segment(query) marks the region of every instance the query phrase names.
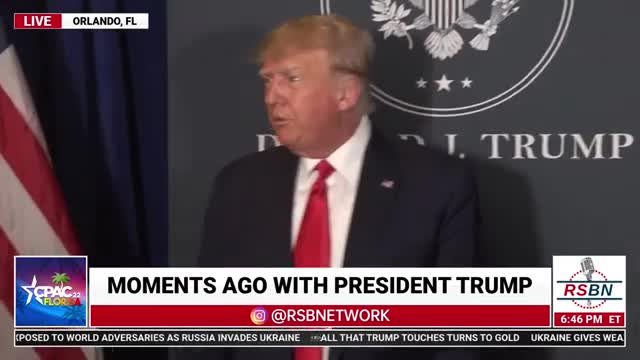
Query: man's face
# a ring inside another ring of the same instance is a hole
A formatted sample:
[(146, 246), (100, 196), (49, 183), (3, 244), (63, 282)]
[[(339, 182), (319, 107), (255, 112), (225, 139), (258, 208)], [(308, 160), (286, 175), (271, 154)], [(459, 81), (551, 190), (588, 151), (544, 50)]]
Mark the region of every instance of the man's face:
[(328, 52), (324, 50), (309, 50), (305, 51), (294, 52), (278, 60), (266, 60), (260, 70), (260, 74), (264, 81), (264, 98), (269, 120), (281, 144), (300, 156), (313, 156), (333, 141), (340, 127), (335, 89)]

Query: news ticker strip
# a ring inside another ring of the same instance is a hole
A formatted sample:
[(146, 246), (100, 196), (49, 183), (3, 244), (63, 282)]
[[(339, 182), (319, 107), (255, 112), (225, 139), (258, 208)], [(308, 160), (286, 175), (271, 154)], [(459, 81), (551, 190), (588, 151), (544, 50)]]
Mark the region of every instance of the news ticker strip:
[(301, 330), (276, 330), (272, 329), (250, 330), (175, 330), (171, 329), (157, 330), (106, 329), (94, 330), (32, 330), (16, 329), (14, 336), (15, 346), (20, 347), (58, 346), (123, 347), (155, 346), (168, 347), (289, 347), (312, 346), (349, 347), (546, 347), (626, 347), (626, 330), (579, 330), (571, 329), (551, 330), (547, 329), (529, 330), (496, 329), (468, 330)]
[(149, 29), (149, 13), (14, 13), (14, 29), (21, 29), (25, 30), (30, 29), (36, 30), (48, 29), (52, 30), (61, 29)]

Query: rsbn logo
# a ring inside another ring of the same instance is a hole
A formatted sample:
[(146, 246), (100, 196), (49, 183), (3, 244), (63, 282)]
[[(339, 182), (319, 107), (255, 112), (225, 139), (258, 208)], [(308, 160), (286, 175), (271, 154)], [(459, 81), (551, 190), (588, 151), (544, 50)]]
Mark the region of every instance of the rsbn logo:
[(557, 300), (564, 301), (570, 301), (581, 308), (586, 309), (596, 309), (603, 305), (608, 301), (620, 301), (624, 298), (614, 295), (614, 287), (622, 285), (623, 281), (619, 279), (609, 279), (604, 272), (598, 270), (596, 265), (591, 257), (585, 257), (580, 261), (579, 270), (572, 274), (568, 280), (558, 280), (557, 282), (563, 285), (563, 290)]

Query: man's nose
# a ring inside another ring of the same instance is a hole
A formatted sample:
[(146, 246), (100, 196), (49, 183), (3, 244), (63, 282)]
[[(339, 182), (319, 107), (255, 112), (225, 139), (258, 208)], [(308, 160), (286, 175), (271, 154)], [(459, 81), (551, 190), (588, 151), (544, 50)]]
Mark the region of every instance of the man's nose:
[(265, 89), (265, 103), (268, 105), (274, 105), (282, 101), (282, 96), (283, 98), (281, 86), (274, 81), (272, 83), (268, 85)]

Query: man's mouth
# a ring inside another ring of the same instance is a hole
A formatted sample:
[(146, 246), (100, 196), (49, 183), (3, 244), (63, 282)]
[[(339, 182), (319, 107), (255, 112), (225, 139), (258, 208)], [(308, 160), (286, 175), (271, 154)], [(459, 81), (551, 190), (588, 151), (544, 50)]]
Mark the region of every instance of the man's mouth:
[(285, 118), (277, 116), (273, 116), (275, 117), (272, 117), (272, 124), (275, 126), (283, 126), (287, 124), (288, 122), (289, 121)]

